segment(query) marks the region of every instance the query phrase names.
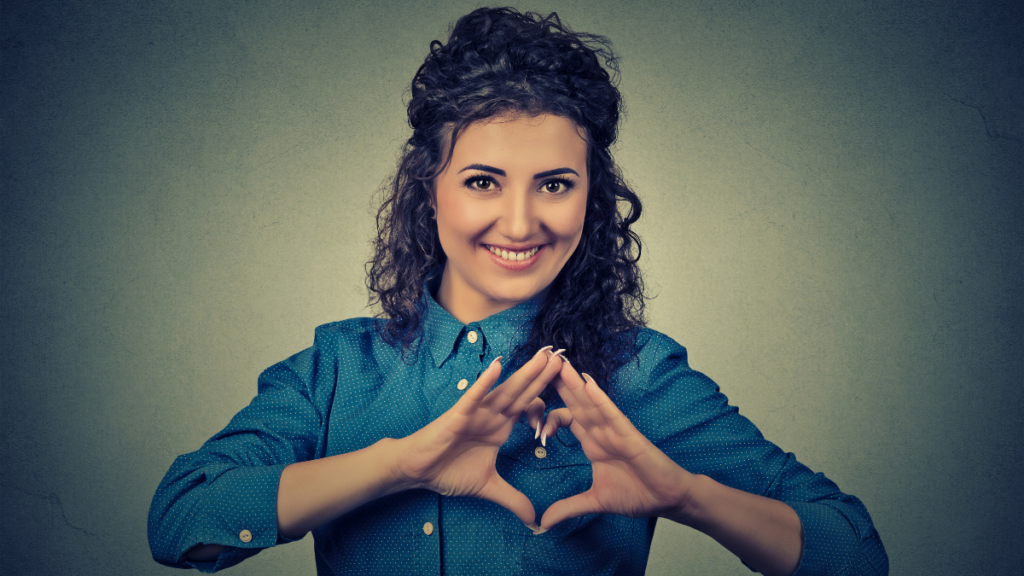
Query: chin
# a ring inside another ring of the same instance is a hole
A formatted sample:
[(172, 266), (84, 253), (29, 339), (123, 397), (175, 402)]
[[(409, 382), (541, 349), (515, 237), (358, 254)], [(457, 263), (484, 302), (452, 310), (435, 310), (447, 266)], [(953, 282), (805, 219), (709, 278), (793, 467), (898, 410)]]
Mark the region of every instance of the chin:
[(511, 287), (505, 285), (504, 289), (492, 291), (491, 294), (492, 299), (497, 302), (517, 304), (528, 300), (532, 298), (542, 291), (544, 287), (539, 287), (533, 281), (528, 285)]

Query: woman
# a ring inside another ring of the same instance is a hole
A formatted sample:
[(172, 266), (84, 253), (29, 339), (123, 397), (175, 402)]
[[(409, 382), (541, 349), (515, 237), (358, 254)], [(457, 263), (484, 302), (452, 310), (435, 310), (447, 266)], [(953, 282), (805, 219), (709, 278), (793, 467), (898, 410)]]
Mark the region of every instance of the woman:
[(210, 571), (229, 566), (261, 550), (314, 532), (318, 573), (643, 574), (657, 516), (707, 532), (751, 567), (766, 574), (886, 574), (886, 555), (863, 504), (762, 438), (706, 377), (689, 369), (683, 347), (644, 326), (638, 238), (629, 228), (640, 215), (640, 201), (622, 182), (610, 154), (622, 105), (608, 70), (616, 71), (614, 57), (603, 38), (570, 32), (556, 18), (506, 9), (479, 9), (457, 21), (447, 44), (436, 43), (414, 79), (408, 117), (414, 131), (378, 217), (378, 238), (367, 284), (384, 317), (349, 320), (318, 327), (313, 347), (263, 372), (256, 399), (199, 450), (177, 458), (154, 497), (149, 528), (153, 555), (161, 563)]

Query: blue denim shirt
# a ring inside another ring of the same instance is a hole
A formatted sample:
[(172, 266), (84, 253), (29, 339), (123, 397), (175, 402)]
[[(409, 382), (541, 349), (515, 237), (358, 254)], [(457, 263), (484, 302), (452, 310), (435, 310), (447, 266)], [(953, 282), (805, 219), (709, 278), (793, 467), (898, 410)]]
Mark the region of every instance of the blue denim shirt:
[[(318, 327), (312, 347), (262, 372), (257, 397), (197, 451), (178, 457), (159, 486), (149, 512), (149, 541), (154, 558), (162, 564), (210, 572), (231, 566), (264, 549), (288, 542), (277, 532), (276, 499), (281, 471), (291, 463), (360, 450), (382, 439), (409, 436), (449, 409), (463, 393), (456, 384), (464, 378), (470, 382), (498, 355), (509, 358), (540, 304), (531, 301), (465, 326), (428, 296), (419, 352), (403, 361), (398, 349), (381, 340), (376, 319), (357, 318)], [(646, 329), (641, 333), (639, 360), (619, 368), (608, 387), (611, 398), (642, 433), (687, 471), (708, 475), (722, 484), (789, 503), (799, 516), (805, 536), (799, 574), (888, 574), (888, 559), (863, 503), (764, 439), (755, 426), (739, 414), (709, 378), (687, 367), (686, 350), (665, 335)], [(318, 575), (365, 574), (518, 574), (643, 575), (657, 519), (594, 515), (568, 520), (537, 537), (510, 512), (486, 500), (443, 496), (427, 490), (409, 490), (372, 501), (313, 531)], [(588, 489), (592, 470), (578, 442), (566, 428), (549, 440), (543, 457), (535, 450), (539, 444), (524, 417), (516, 424), (498, 456), (497, 472), (532, 501), (539, 518), (553, 502)], [(186, 551), (200, 542), (225, 546), (216, 562), (185, 561)], [(556, 396), (547, 410), (564, 406)]]

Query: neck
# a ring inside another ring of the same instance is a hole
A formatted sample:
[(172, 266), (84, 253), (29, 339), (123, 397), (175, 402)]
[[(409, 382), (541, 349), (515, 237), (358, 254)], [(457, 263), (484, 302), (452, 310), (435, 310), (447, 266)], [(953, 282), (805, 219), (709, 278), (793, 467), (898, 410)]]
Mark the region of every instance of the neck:
[(487, 299), (478, 294), (460, 294), (454, 282), (450, 281), (451, 276), (446, 267), (436, 294), (435, 299), (440, 306), (463, 324), (468, 324), (482, 320), (492, 315), (516, 306), (519, 302), (500, 302)]

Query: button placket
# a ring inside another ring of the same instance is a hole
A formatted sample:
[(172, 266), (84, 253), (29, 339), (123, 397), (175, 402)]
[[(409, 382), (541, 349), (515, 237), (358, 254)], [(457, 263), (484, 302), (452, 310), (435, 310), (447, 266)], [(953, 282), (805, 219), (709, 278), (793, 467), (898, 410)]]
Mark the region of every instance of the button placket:
[(464, 367), (462, 377), (456, 382), (456, 388), (460, 391), (465, 391), (476, 379), (482, 370), (480, 364), (483, 358), (484, 339), (478, 325), (470, 324), (465, 327), (464, 341), (460, 347), (460, 365)]

